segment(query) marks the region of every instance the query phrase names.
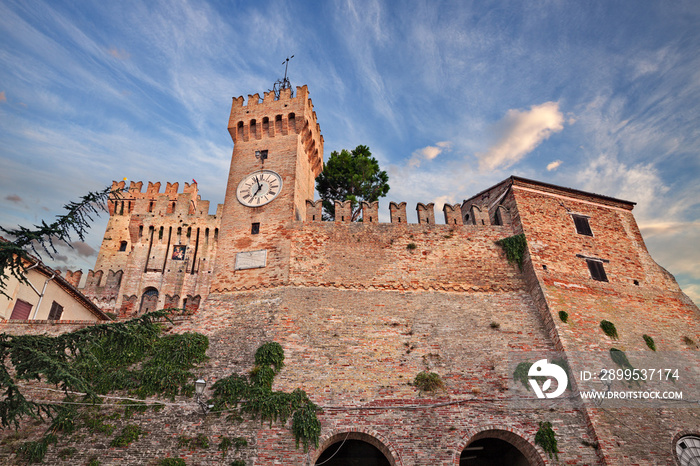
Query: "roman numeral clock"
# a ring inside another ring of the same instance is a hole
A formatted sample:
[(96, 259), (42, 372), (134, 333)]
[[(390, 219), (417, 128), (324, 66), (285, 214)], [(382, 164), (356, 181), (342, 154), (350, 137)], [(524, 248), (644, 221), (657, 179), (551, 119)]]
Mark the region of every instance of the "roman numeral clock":
[(243, 178), (239, 184), (236, 191), (238, 201), (242, 204), (249, 207), (257, 207), (265, 205), (274, 200), (279, 194), (282, 188), (282, 179), (280, 175), (273, 171), (269, 170), (261, 170), (261, 171), (250, 174)]

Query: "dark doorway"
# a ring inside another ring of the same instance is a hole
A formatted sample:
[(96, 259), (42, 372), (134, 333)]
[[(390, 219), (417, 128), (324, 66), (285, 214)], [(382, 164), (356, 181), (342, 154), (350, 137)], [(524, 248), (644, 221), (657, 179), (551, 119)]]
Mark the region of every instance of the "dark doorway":
[(141, 304), (139, 312), (142, 314), (156, 310), (158, 299), (158, 291), (154, 288), (147, 288), (144, 292), (142, 297)]
[(460, 466), (530, 466), (529, 462), (520, 450), (508, 442), (500, 439), (492, 438), (482, 438), (467, 445), (461, 454), (460, 459)]
[(391, 466), (390, 462), (378, 448), (366, 442), (359, 440), (349, 439), (344, 442), (342, 440), (332, 444), (326, 448), (317, 460), (315, 466)]

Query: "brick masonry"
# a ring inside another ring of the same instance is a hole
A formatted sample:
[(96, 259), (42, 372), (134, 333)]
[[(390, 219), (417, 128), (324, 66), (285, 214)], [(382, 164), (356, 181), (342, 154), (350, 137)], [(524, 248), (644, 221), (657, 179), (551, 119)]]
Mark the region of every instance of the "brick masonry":
[[(225, 203), (211, 216), (194, 183), (179, 193), (177, 185), (149, 183), (145, 193), (139, 183), (110, 205), (110, 220), (94, 271), (89, 271), (84, 292), (105, 309), (125, 317), (140, 313), (146, 305), (187, 307), (195, 313), (177, 320), (169, 332), (201, 331), (210, 338), (209, 360), (200, 372), (210, 384), (223, 376), (250, 371), (257, 346), (275, 340), (284, 347), (287, 365), (275, 380), (275, 390), (305, 389), (313, 401), (323, 407), (321, 445), (307, 454), (295, 448), (292, 434), (283, 426), (247, 422), (229, 425), (224, 419), (200, 414), (191, 400), (176, 400), (189, 405), (133, 417), (150, 434), (127, 449), (109, 448), (107, 439), (81, 444), (78, 460), (97, 454), (104, 464), (144, 464), (157, 457), (181, 456), (190, 464), (222, 464), (215, 447), (189, 452), (177, 448), (177, 435), (203, 433), (214, 442), (222, 435), (247, 437), (249, 445), (236, 455), (249, 465), (312, 464), (325, 448), (348, 437), (376, 445), (394, 465), (458, 465), (461, 452), (470, 443), (482, 438), (500, 438), (515, 446), (531, 464), (556, 464), (533, 442), (540, 421), (551, 421), (558, 438), (560, 464), (674, 464), (674, 440), (688, 433), (700, 433), (698, 408), (612, 410), (568, 398), (551, 407), (517, 408), (512, 405), (512, 355), (534, 351), (565, 352), (576, 375), (578, 351), (607, 351), (613, 345), (626, 351), (648, 351), (641, 334), (652, 335), (660, 351), (682, 351), (696, 358), (697, 350), (684, 342), (684, 336), (700, 342), (700, 311), (679, 289), (673, 277), (650, 258), (632, 213), (634, 203), (513, 177), (456, 205), (444, 207), (445, 224), (436, 224), (433, 204), (417, 205), (419, 224), (406, 224), (406, 203), (389, 204), (391, 223), (378, 223), (378, 204), (364, 204), (366, 222), (321, 221), (320, 201), (313, 201), (313, 180), (322, 167), (323, 139), (305, 86), (292, 97), (287, 89), (276, 101), (273, 94), (234, 99), (228, 128), (235, 143)], [(257, 208), (244, 207), (236, 198), (237, 185), (246, 175), (265, 169), (280, 174), (284, 186), (276, 200)], [(528, 240), (523, 268), (508, 263), (496, 241), (523, 232)], [(2, 330), (11, 333), (58, 333), (75, 328), (78, 324), (5, 323)], [(447, 388), (434, 394), (421, 393), (409, 383), (423, 369), (439, 373)], [(264, 267), (241, 270), (234, 267), (238, 252), (266, 251)], [(585, 258), (601, 260), (609, 281), (592, 280)], [(614, 322), (621, 337), (613, 342), (598, 328), (602, 319)], [(593, 236), (577, 234), (573, 215), (587, 217)], [(173, 258), (174, 245), (186, 246), (184, 260)], [(262, 163), (254, 151), (267, 150), (270, 156)], [(561, 309), (570, 314), (566, 325), (557, 316)], [(54, 461), (57, 449), (51, 449), (47, 461)], [(80, 281), (79, 271), (67, 278)]]

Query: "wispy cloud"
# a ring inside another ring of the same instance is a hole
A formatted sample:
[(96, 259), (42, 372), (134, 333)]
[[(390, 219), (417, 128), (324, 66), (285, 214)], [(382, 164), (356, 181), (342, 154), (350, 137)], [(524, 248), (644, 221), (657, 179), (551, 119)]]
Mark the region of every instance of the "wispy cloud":
[(559, 104), (555, 102), (547, 102), (541, 105), (533, 106), (527, 111), (511, 109), (506, 115), (493, 129), (495, 136), (495, 141), (487, 151), (475, 154), (479, 160), (479, 167), (483, 170), (493, 170), (497, 168), (508, 168), (520, 160), (527, 154), (534, 150), (541, 142), (549, 138), (551, 134), (562, 130), (564, 126), (564, 116), (559, 109)]
[(555, 160), (547, 165), (546, 167), (547, 171), (551, 171), (555, 170), (561, 166), (563, 162), (562, 160)]
[(16, 195), (12, 194), (14, 195), (8, 195), (4, 198), (7, 200), (14, 203), (22, 203), (23, 201), (23, 200), (20, 196)]
[(452, 143), (448, 141), (442, 141), (433, 146), (428, 146), (417, 150), (412, 153), (412, 155), (407, 164), (411, 167), (416, 167), (420, 166), (421, 162), (426, 161), (430, 161), (436, 158), (441, 152), (451, 149)]
[(5, 91), (0, 91), (0, 103), (3, 103), (7, 101), (6, 94), (5, 96)]

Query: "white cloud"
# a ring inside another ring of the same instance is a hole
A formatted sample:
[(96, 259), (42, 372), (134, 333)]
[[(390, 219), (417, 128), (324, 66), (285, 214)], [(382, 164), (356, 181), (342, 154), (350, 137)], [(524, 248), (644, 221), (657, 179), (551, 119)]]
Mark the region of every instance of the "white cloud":
[(433, 146), (428, 146), (417, 150), (413, 152), (411, 158), (408, 162), (408, 166), (413, 167), (419, 167), (422, 161), (429, 161), (434, 159), (441, 153), (445, 150), (449, 150), (453, 144), (448, 141), (442, 141)]
[(493, 170), (497, 168), (507, 168), (511, 166), (537, 147), (540, 143), (550, 137), (552, 133), (562, 131), (564, 124), (564, 116), (560, 111), (558, 102), (547, 102), (540, 105), (531, 107), (529, 111), (510, 109), (506, 115), (494, 128), (496, 140), (489, 149), (476, 155), (479, 160), (479, 169), (484, 170)]
[(563, 163), (561, 160), (557, 160), (548, 164), (546, 168), (548, 172), (549, 171), (552, 171), (557, 169)]

